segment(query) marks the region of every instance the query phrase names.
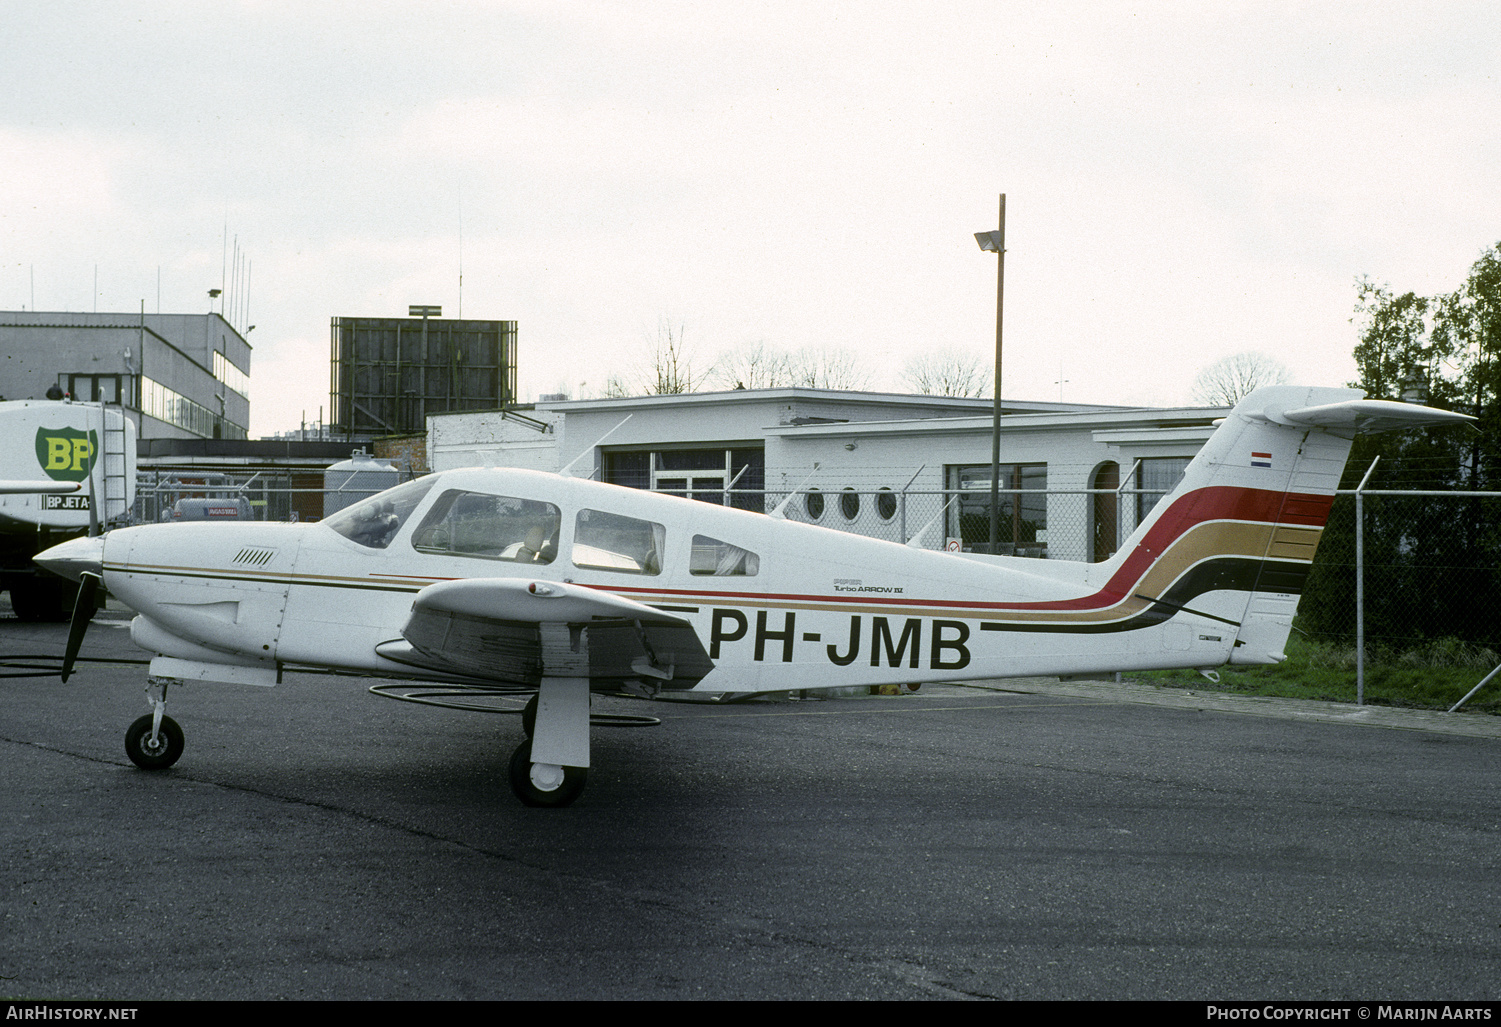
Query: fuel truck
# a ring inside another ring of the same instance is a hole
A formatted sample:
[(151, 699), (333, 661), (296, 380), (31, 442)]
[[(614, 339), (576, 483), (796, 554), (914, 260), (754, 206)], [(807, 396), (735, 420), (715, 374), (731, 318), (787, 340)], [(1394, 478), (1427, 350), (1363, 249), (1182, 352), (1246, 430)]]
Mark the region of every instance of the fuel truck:
[(137, 456), (135, 427), (118, 406), (50, 400), (0, 401), (0, 590), (8, 591), (12, 610), (21, 620), (65, 620), (70, 616), (77, 585), (37, 567), (32, 556), (58, 543), (128, 521), (135, 498)]

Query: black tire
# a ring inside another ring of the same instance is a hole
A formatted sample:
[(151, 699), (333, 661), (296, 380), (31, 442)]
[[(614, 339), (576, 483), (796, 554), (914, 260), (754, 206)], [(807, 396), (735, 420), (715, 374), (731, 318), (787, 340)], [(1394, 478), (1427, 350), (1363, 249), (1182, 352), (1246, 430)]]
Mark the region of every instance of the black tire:
[(39, 582), (34, 578), (13, 579), (9, 589), (12, 609), (18, 619), (25, 622), (37, 622), (46, 620), (50, 608), (49, 597)]
[(179, 725), (169, 717), (162, 717), (157, 743), (153, 747), (151, 738), (153, 715), (147, 714), (132, 723), (126, 734), (125, 743), (127, 755), (140, 768), (146, 770), (158, 770), (170, 767), (180, 758), (184, 748), (184, 735)]
[(12, 608), (18, 619), (29, 622), (66, 622), (70, 620), (78, 589), (76, 584), (49, 574), (13, 580), (10, 589)]
[(581, 793), (587, 780), (587, 768), (575, 767), (563, 767), (563, 780), (559, 786), (550, 790), (541, 789), (531, 780), (531, 742), (529, 738), (515, 750), (509, 764), (509, 779), (514, 794), (525, 805), (533, 807), (558, 808), (570, 805)]

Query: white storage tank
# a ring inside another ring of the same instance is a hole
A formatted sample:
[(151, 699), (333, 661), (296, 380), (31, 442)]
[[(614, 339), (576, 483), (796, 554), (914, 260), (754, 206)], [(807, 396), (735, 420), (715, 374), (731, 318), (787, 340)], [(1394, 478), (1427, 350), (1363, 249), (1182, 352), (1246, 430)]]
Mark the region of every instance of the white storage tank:
[(323, 518), (327, 517), (347, 507), (399, 484), (399, 471), (393, 464), (373, 458), (362, 450), (356, 450), (350, 459), (333, 464), (324, 471), (324, 495)]
[(181, 522), (223, 520), (250, 521), (255, 519), (251, 503), (243, 497), (237, 498), (185, 498), (177, 500), (171, 508), (168, 518), (171, 522)]

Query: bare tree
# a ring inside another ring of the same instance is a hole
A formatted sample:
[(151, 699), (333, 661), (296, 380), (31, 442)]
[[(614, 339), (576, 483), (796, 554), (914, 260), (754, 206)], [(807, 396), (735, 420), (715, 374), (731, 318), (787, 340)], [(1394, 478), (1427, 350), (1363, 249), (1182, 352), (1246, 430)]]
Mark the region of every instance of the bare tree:
[(794, 352), (780, 350), (759, 341), (752, 345), (721, 355), (716, 362), (713, 374), (718, 384), (726, 388), (758, 388), (801, 387), (838, 390), (857, 390), (869, 388), (873, 376), (861, 366), (858, 356), (847, 350), (824, 347), (805, 347)]
[(713, 375), (717, 384), (727, 389), (758, 389), (784, 387), (792, 384), (792, 370), (789, 356), (786, 352), (770, 348), (762, 339), (755, 343), (721, 355), (715, 362)]
[(1260, 352), (1242, 352), (1224, 358), (1204, 368), (1196, 376), (1190, 393), (1194, 401), (1211, 406), (1232, 406), (1256, 388), (1265, 385), (1286, 384), (1291, 378), (1287, 368), (1274, 358)]
[(992, 396), (993, 369), (980, 358), (974, 355), (954, 350), (939, 350), (920, 354), (907, 361), (902, 373), (902, 380), (918, 394), (978, 398)]
[(694, 392), (701, 387), (707, 372), (695, 373), (693, 366), (693, 355), (685, 340), (685, 325), (679, 324), (675, 330), (671, 322), (663, 316), (659, 322), (652, 359), (652, 369), (647, 381), (648, 394), (677, 394)]
[(694, 350), (685, 342), (686, 330), (683, 324), (675, 324), (664, 315), (659, 321), (655, 337), (648, 336), (649, 349), (644, 363), (633, 372), (609, 374), (604, 391), (607, 398), (616, 398), (635, 395), (679, 394), (694, 392), (701, 388), (712, 372), (713, 368), (696, 367)]
[(835, 390), (862, 390), (871, 387), (872, 372), (861, 367), (859, 358), (848, 350), (823, 347), (805, 347), (789, 355), (791, 384), (804, 387)]

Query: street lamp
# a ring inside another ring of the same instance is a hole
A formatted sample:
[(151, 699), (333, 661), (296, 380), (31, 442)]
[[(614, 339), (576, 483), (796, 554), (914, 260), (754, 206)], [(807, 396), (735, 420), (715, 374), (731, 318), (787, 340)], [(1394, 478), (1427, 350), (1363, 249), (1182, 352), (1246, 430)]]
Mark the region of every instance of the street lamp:
[(991, 555), (997, 554), (999, 547), (999, 482), (1000, 430), (1002, 407), (1002, 344), (1006, 202), (1006, 194), (1000, 194), (999, 207), (999, 226), (997, 230), (975, 233), (976, 241), (983, 252), (996, 252), (998, 259), (993, 416), (992, 435), (992, 466), (990, 494), (989, 541)]

